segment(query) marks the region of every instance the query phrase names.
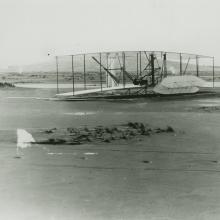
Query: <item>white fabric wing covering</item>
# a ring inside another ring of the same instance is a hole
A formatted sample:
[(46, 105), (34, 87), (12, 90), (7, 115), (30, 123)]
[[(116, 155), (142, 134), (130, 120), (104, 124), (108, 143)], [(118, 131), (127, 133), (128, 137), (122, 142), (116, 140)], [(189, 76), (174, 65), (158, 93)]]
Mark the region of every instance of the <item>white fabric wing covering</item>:
[(173, 88), (188, 87), (197, 86), (195, 87), (200, 87), (204, 86), (205, 82), (205, 81), (200, 78), (199, 78), (195, 76), (183, 75), (185, 76), (169, 76), (163, 79), (161, 83), (161, 85), (162, 85), (168, 88)]
[(195, 93), (199, 91), (199, 88), (197, 87), (201, 87), (205, 85), (205, 81), (195, 76), (190, 76), (186, 75), (184, 76), (169, 76), (163, 79), (162, 82), (155, 87), (154, 90), (155, 93), (164, 94), (178, 94), (191, 93)]
[(24, 148), (26, 148), (31, 146), (31, 143), (35, 142), (35, 141), (32, 135), (25, 130), (23, 129), (17, 129), (17, 147)]
[(199, 88), (197, 87), (188, 87), (172, 88), (168, 88), (161, 85), (158, 85), (153, 89), (155, 93), (162, 94), (184, 94), (195, 93), (199, 91)]

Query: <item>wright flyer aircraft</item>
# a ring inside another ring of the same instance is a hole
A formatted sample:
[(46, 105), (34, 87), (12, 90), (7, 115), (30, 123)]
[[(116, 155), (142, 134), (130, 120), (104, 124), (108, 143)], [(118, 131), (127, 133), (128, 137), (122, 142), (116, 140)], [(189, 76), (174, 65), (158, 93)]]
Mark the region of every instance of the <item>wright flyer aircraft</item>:
[[(199, 92), (202, 88), (206, 87), (207, 82), (211, 83), (214, 87), (215, 72), (214, 63), (214, 57), (194, 54), (159, 51), (117, 51), (115, 52), (109, 52), (91, 53), (79, 54), (60, 56), (56, 56), (56, 74), (57, 92), (56, 96), (58, 99), (73, 100), (82, 100), (103, 99), (118, 98), (141, 97), (152, 95), (166, 95), (193, 94)], [(73, 88), (68, 91), (62, 91), (59, 87), (59, 83), (71, 83)]]

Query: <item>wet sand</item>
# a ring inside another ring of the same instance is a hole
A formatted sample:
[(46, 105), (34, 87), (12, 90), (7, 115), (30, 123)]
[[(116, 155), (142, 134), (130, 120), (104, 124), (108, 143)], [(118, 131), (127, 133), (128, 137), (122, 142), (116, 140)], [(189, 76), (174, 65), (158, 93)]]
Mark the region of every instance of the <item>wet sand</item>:
[[(33, 219), (45, 220), (96, 219), (153, 219), (169, 219), (194, 220), (211, 219), (216, 220), (220, 218), (220, 152), (219, 143), (220, 115), (218, 110), (212, 108), (210, 112), (200, 110), (201, 106), (220, 106), (220, 99), (199, 97), (182, 99), (142, 99), (122, 101), (82, 102), (56, 102), (37, 99), (32, 97), (48, 97), (53, 91), (46, 93), (39, 90), (17, 89), (10, 89), (1, 92), (0, 99), (1, 106), (0, 115), (0, 160), (1, 166), (0, 175), (1, 179), (0, 184), (1, 195), (0, 206), (0, 219), (20, 220)], [(170, 124), (174, 129), (175, 133), (161, 133), (148, 136), (143, 136), (138, 139), (116, 141), (108, 143), (90, 143), (78, 145), (47, 145), (39, 144), (23, 150), (23, 155), (21, 159), (15, 159), (16, 137), (16, 128), (22, 128), (33, 134), (42, 129), (77, 127), (82, 126), (109, 126), (128, 122), (135, 121), (149, 124), (156, 127), (165, 127)]]

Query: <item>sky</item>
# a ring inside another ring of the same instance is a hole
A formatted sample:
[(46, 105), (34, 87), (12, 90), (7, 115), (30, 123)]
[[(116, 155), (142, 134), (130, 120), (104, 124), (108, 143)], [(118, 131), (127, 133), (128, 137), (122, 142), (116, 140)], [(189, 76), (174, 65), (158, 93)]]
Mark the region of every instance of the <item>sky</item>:
[(22, 65), (36, 63), (46, 61), (51, 58), (47, 57), (49, 52), (52, 56), (56, 55), (69, 54), (83, 52), (92, 52), (120, 50), (159, 50), (183, 52), (196, 53), (206, 55), (215, 56), (217, 65), (220, 65), (220, 1), (218, 0), (0, 0), (0, 67), (6, 67), (10, 65)]

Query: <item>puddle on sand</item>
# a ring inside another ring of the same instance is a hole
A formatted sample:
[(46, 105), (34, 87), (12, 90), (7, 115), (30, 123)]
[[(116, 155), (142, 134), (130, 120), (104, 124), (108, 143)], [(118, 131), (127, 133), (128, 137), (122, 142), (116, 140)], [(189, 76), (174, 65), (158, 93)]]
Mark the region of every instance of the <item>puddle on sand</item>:
[(208, 104), (198, 104), (198, 106), (203, 107), (220, 107), (220, 103), (218, 104), (210, 103), (206, 103)]
[[(56, 152), (49, 152), (46, 154), (51, 155), (71, 155), (75, 156), (78, 154), (76, 153), (70, 153)], [(84, 153), (84, 155), (89, 156), (94, 155), (98, 155), (98, 153), (96, 152), (88, 152)]]
[(63, 155), (63, 153), (58, 153), (57, 153), (50, 152), (46, 154), (50, 155)]
[(58, 153), (54, 152), (49, 152), (46, 154), (51, 155), (71, 155), (75, 156), (78, 154), (76, 153), (68, 153), (56, 152)]
[(64, 113), (64, 115), (69, 115), (80, 116), (93, 115), (99, 113), (97, 112), (72, 112), (68, 113)]
[(88, 152), (84, 153), (84, 155), (98, 155), (98, 153), (94, 152)]
[[(78, 116), (82, 116), (93, 115), (103, 113), (101, 112), (97, 112), (99, 111), (94, 112), (92, 111), (90, 112), (76, 112), (64, 113), (64, 115), (69, 115)], [(122, 115), (126, 113), (124, 112), (111, 112), (111, 114), (120, 115)]]
[(220, 106), (220, 99), (197, 99), (199, 100), (194, 100), (201, 103), (218, 103)]

